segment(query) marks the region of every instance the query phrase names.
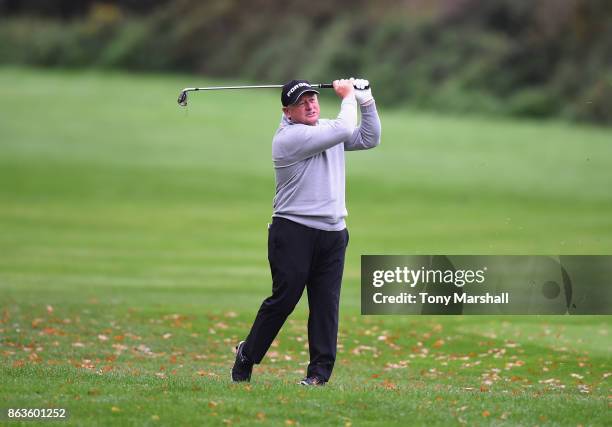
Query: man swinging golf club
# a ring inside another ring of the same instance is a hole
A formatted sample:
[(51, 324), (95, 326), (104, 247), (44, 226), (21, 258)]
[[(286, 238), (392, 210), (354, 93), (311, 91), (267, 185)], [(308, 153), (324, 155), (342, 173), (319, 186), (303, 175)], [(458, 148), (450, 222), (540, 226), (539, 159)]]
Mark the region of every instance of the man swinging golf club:
[[(294, 309), (306, 286), (309, 306), (308, 333), (310, 360), (305, 377), (299, 384), (313, 386), (324, 385), (330, 378), (336, 357), (339, 298), (346, 248), (350, 239), (345, 223), (345, 151), (364, 150), (375, 147), (380, 143), (381, 126), (368, 80), (342, 79), (333, 82), (333, 88), (341, 100), (340, 112), (335, 120), (319, 119), (320, 111), (316, 90), (306, 80), (293, 80), (283, 86), (281, 96), (283, 116), (272, 142), (272, 155), (276, 179), (276, 192), (273, 205), (273, 217), (268, 236), (268, 256), (272, 277), (272, 295), (263, 301), (248, 336), (236, 346), (236, 357), (232, 372), (232, 380), (236, 382), (250, 381), (253, 365), (260, 363), (286, 319)], [(358, 127), (357, 104), (361, 112), (361, 123)]]

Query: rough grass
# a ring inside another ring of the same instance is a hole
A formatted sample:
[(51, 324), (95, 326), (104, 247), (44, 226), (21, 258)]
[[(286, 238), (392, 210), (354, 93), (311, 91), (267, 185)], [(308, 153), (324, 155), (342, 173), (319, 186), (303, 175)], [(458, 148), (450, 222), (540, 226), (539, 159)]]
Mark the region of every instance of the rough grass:
[[(397, 425), (414, 424), (601, 425), (610, 424), (611, 320), (606, 316), (363, 317), (359, 315), (359, 255), (364, 254), (612, 254), (611, 144), (611, 130), (552, 123), (425, 115), (415, 111), (383, 111), (383, 144), (374, 151), (347, 154), (349, 224), (351, 236), (342, 296), (339, 357), (332, 381), (323, 389), (308, 390), (295, 386), (308, 361), (305, 322), (308, 307), (302, 300), (249, 385), (230, 384), (228, 377), (236, 341), (245, 335), (259, 305), (270, 289), (265, 248), (274, 185), (270, 157), (270, 137), (280, 117), (277, 94), (263, 91), (192, 95), (190, 110), (181, 112), (174, 101), (181, 87), (204, 83), (192, 78), (85, 72), (47, 72), (22, 69), (1, 69), (0, 82), (0, 407), (67, 407), (73, 424), (260, 424)], [(323, 113), (334, 114), (337, 107), (330, 97), (323, 105)]]

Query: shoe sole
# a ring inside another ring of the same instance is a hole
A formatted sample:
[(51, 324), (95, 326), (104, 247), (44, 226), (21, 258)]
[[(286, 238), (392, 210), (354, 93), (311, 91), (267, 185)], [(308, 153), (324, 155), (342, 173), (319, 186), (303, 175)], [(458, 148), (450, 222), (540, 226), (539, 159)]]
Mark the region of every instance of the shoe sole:
[(233, 383), (239, 384), (240, 383), (248, 383), (251, 381), (249, 380), (237, 381), (233, 379), (232, 370), (231, 368), (230, 370), (230, 381)]
[(303, 386), (312, 387), (321, 387), (325, 386), (325, 383), (311, 384), (308, 383), (303, 380), (298, 383), (298, 384)]

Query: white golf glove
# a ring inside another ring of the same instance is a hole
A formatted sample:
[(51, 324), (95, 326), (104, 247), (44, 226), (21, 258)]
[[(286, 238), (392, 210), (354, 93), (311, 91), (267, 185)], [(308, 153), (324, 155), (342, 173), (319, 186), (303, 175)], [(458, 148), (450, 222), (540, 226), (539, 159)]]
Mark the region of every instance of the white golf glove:
[(355, 96), (358, 103), (362, 106), (372, 103), (374, 99), (372, 95), (371, 88), (369, 88), (369, 81), (365, 79), (356, 79), (352, 77), (349, 79), (355, 88)]

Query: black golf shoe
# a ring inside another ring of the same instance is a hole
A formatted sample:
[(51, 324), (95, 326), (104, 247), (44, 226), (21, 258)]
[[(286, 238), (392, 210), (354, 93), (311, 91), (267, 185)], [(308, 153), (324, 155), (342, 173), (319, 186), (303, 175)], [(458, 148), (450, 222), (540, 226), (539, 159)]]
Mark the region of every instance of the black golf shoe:
[(245, 342), (246, 341), (242, 341), (235, 347), (236, 353), (236, 358), (231, 372), (232, 382), (249, 382), (251, 377), (253, 366), (253, 362), (248, 359), (242, 352)]
[(324, 386), (326, 382), (326, 381), (320, 378), (315, 376), (310, 376), (312, 377), (307, 377), (300, 381), (299, 385), (310, 386)]

